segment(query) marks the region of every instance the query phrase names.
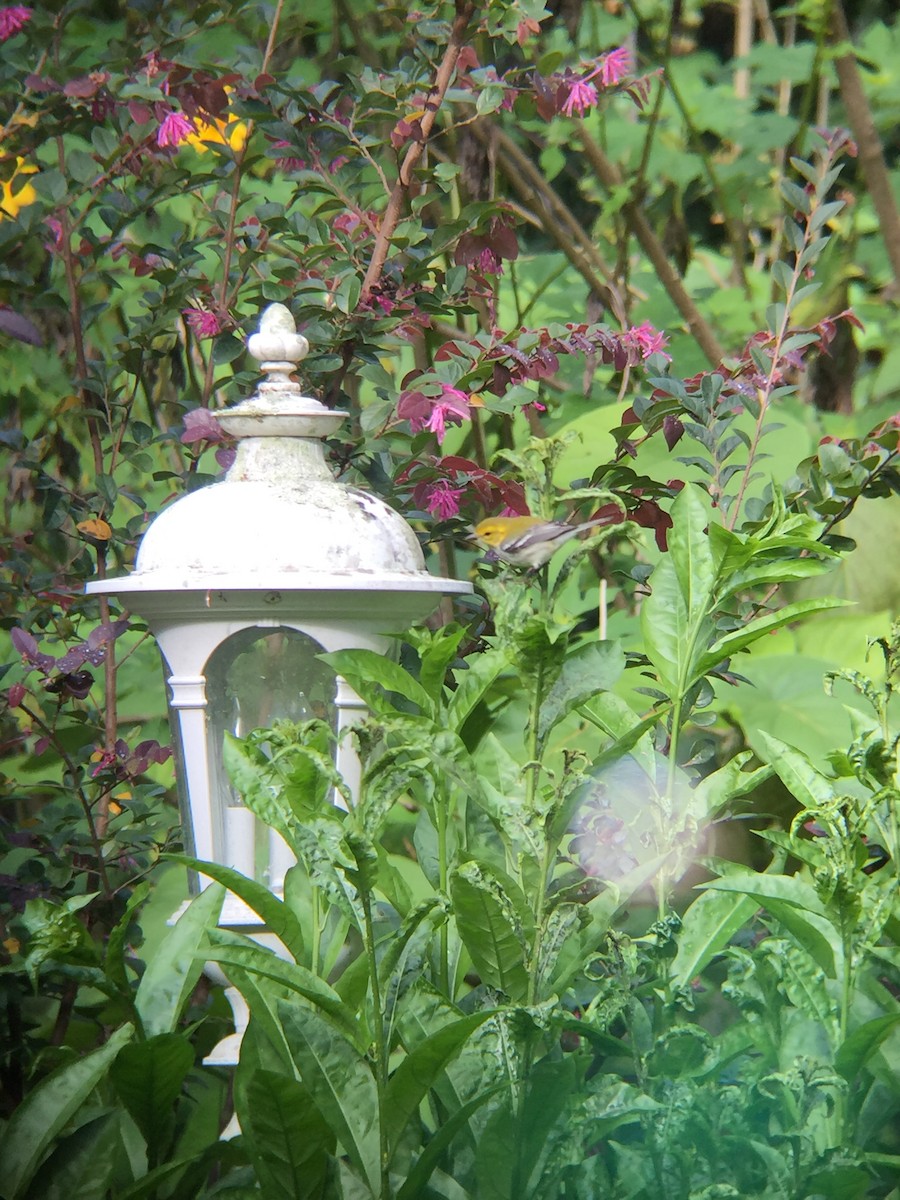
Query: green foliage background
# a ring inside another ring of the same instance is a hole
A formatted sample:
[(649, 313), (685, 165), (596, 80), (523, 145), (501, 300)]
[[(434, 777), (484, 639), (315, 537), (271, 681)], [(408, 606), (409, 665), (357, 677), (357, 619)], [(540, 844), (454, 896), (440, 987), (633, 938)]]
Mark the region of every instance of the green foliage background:
[[(581, 1164), (508, 1163), (495, 1182), (488, 1167), (514, 1121), (553, 1140), (536, 1107), (544, 1083), (560, 1123), (588, 1065), (544, 1052), (576, 1019), (525, 1035), (519, 1109), (489, 1108), (483, 1159), (455, 1161), (480, 1196), (527, 1195), (592, 1195), (586, 1161), (601, 1158), (609, 1195), (736, 1195), (690, 1181), (685, 1158), (650, 1177), (641, 1137), (665, 1101), (672, 1121), (669, 1149), (726, 1095), (746, 1139), (761, 1120), (794, 1162), (790, 1181), (774, 1159), (750, 1182), (759, 1196), (893, 1196), (896, 1035), (890, 998), (898, 966), (879, 875), (841, 858), (872, 919), (867, 941), (841, 908), (741, 873), (777, 861), (743, 830), (776, 818), (774, 845), (819, 883), (843, 844), (862, 856), (878, 804), (896, 803), (885, 763), (895, 748), (887, 698), (878, 722), (885, 762), (866, 756), (870, 703), (856, 670), (891, 688), (867, 641), (890, 638), (898, 591), (897, 399), (900, 376), (897, 26), (891, 5), (805, 2), (780, 11), (753, 5), (504, 1), (422, 7), (344, 0), (313, 5), (75, 3), (39, 7), (2, 45), (0, 325), (6, 490), (2, 519), (3, 807), (0, 813), (4, 1139), (15, 1151), (6, 1197), (255, 1194), (374, 1194), (391, 1187), (364, 1130), (343, 1130), (340, 1114), (370, 1060), (329, 1047), (346, 1092), (335, 1108), (304, 1091), (284, 1062), (309, 1062), (323, 994), (289, 1018), (266, 991), (263, 1005), (286, 1059), (250, 1040), (258, 1060), (237, 1086), (237, 1105), (260, 1115), (242, 1143), (217, 1142), (227, 1077), (199, 1064), (229, 1025), (222, 991), (197, 982), (215, 895), (211, 891), (164, 943), (162, 924), (181, 898), (182, 870), (160, 860), (179, 838), (163, 681), (147, 631), (81, 594), (85, 580), (127, 571), (149, 519), (176, 496), (221, 476), (223, 444), (191, 436), (192, 420), (249, 394), (256, 380), (242, 344), (268, 302), (288, 303), (313, 349), (301, 368), (304, 386), (352, 416), (330, 459), (342, 477), (381, 493), (413, 523), (435, 571), (473, 576), (491, 603), (455, 613), (468, 630), (449, 680), (457, 689), (485, 642), (513, 655), (487, 682), (465, 741), (478, 773), (501, 795), (534, 754), (612, 756), (640, 714), (654, 717), (643, 751), (699, 783), (749, 750), (774, 770), (708, 847), (730, 863), (670, 872), (671, 896), (636, 891), (604, 944), (610, 1020), (593, 1031), (606, 1094), (585, 1102)], [(749, 587), (722, 601), (723, 574), (695, 614), (712, 656), (720, 640), (771, 608), (772, 630), (729, 663), (749, 684), (678, 659), (651, 616), (680, 595), (657, 535), (673, 512), (682, 550), (704, 527), (686, 499), (722, 477), (725, 437), (752, 434), (753, 418), (702, 409), (704, 377), (738, 389), (766, 369), (779, 321), (796, 351), (772, 350), (780, 373), (763, 392), (771, 429), (745, 469), (737, 507), (706, 511), (780, 565), (777, 594)], [(551, 596), (515, 574), (481, 568), (467, 529), (522, 494), (542, 517), (583, 517), (608, 502), (629, 516), (553, 573)], [(598, 688), (602, 701), (570, 703), (546, 729), (534, 718), (554, 662), (573, 677), (597, 626), (629, 651), (629, 669)], [(837, 1002), (820, 977), (859, 933), (859, 972), (824, 1060), (860, 1102), (838, 1132), (828, 1123), (840, 1084), (802, 1062), (814, 1014)], [(535, 929), (548, 916), (513, 843), (499, 885), (498, 862), (429, 882), (470, 931), (489, 891), (523, 898)], [(723, 996), (732, 1007), (731, 1046), (757, 1018), (755, 1050), (772, 1070), (741, 1098), (703, 1067)], [(820, 823), (839, 801), (797, 789), (811, 771), (874, 799), (816, 855), (791, 820), (801, 811)], [(473, 932), (463, 947), (501, 1005), (534, 1009), (537, 965), (527, 954), (492, 961)], [(398, 414), (398, 397), (454, 387), (477, 402), (442, 445)], [(569, 82), (618, 46), (629, 47), (635, 70), (580, 118), (561, 111)], [(685, 988), (711, 963), (716, 1001), (695, 1022), (654, 975), (686, 908), (699, 926), (675, 949), (675, 976)], [(456, 1020), (455, 1054), (480, 1022), (415, 996), (397, 1053)], [(847, 126), (859, 145), (835, 182), (797, 175), (824, 140)], [(819, 290), (791, 299), (792, 224), (821, 241), (813, 264)], [(604, 354), (645, 322), (666, 333), (670, 358)], [(208, 140), (166, 149), (157, 134), (168, 111), (198, 115)], [(501, 245), (498, 228), (514, 230), (518, 254), (493, 275), (465, 247)], [(461, 490), (457, 515), (428, 511), (429, 488), (444, 480)], [(346, 981), (364, 1025), (379, 1008), (358, 971)], [(759, 906), (771, 943), (756, 955), (739, 932)], [(432, 91), (455, 40), (466, 47), (444, 94)], [(445, 1116), (454, 1082), (423, 1052)], [(412, 830), (397, 810), (384, 836), (392, 854)], [(638, 1084), (626, 1075), (610, 1036), (639, 1056)], [(456, 1195), (447, 1161), (422, 1194)], [(711, 927), (735, 934), (726, 973)], [(854, 602), (800, 621), (826, 594)], [(379, 1106), (406, 1087), (373, 1076)], [(813, 1109), (817, 1159), (798, 1151)], [(790, 565), (824, 558), (839, 551), (827, 575)], [(334, 829), (340, 866), (360, 846)], [(319, 1147), (308, 1164), (289, 1159), (301, 1139)], [(697, 427), (671, 447), (666, 419)], [(392, 1131), (401, 1163), (415, 1122)], [(289, 1158), (281, 1175), (263, 1150), (278, 1143)], [(459, 1005), (444, 959), (442, 1004)], [(559, 952), (584, 968), (589, 941)], [(811, 211), (843, 200), (811, 233)], [(760, 1034), (767, 1005), (785, 1020)], [(217, 334), (204, 337), (196, 314), (212, 316)], [(711, 880), (698, 910), (689, 885)]]

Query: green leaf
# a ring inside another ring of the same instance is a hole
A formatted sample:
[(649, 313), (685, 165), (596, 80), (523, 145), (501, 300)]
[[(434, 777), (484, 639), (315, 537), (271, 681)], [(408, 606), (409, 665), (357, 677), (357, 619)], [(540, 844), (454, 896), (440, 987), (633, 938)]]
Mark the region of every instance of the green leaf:
[(720, 665), (722, 661), (748, 646), (766, 634), (814, 613), (847, 606), (844, 600), (822, 598), (802, 601), (791, 604), (775, 613), (757, 619), (717, 640), (700, 660), (697, 669), (699, 674), (705, 674)]
[(825, 917), (825, 910), (814, 889), (797, 876), (769, 875), (748, 870), (738, 870), (725, 877), (709, 881), (698, 886), (705, 889), (742, 893), (756, 898), (762, 906), (770, 899)]
[(794, 939), (813, 959), (830, 978), (836, 978), (839, 953), (838, 938), (814, 889), (796, 876), (759, 874), (747, 871), (738, 871), (721, 879), (714, 880), (698, 886), (716, 891), (740, 892), (753, 898), (787, 929)]
[(258, 915), (265, 926), (278, 937), (295, 960), (304, 960), (305, 948), (302, 926), (289, 907), (272, 894), (266, 886), (248, 878), (234, 869), (188, 856), (175, 854), (165, 856), (215, 880), (244, 901), (250, 909)]
[(60, 1139), (33, 1179), (28, 1195), (38, 1200), (106, 1200), (117, 1165), (117, 1153), (121, 1146), (120, 1113), (107, 1111), (81, 1125), (73, 1132)]
[(669, 536), (670, 552), (659, 561), (650, 578), (651, 592), (641, 608), (641, 628), (647, 653), (664, 689), (673, 697), (683, 693), (704, 671), (699, 666), (700, 659), (714, 632), (711, 616), (716, 573), (712, 551), (706, 529), (710, 518), (696, 488), (684, 487), (672, 507), (673, 527)]
[(103, 1079), (119, 1052), (133, 1037), (134, 1027), (130, 1024), (122, 1027), (100, 1048), (54, 1071), (36, 1086), (14, 1112), (4, 1129), (0, 1143), (0, 1158), (3, 1164), (4, 1200), (20, 1200), (53, 1140), (80, 1109), (99, 1082)]
[(567, 657), (560, 673), (541, 706), (538, 728), (538, 736), (542, 742), (552, 728), (575, 708), (588, 701), (599, 692), (609, 691), (621, 677), (625, 666), (624, 651), (618, 642), (604, 641), (589, 643), (581, 647)]
[(241, 1090), (241, 1105), (237, 1111), (242, 1130), (266, 1200), (303, 1200), (321, 1195), (334, 1142), (333, 1136), (315, 1106), (307, 1088), (296, 1079), (258, 1068)]
[(510, 1082), (505, 1081), (487, 1088), (471, 1100), (454, 1109), (448, 1119), (444, 1120), (406, 1175), (405, 1179), (397, 1195), (397, 1200), (417, 1200), (424, 1195), (424, 1189), (446, 1149), (459, 1132), (465, 1128), (469, 1120), (477, 1111), (501, 1092), (512, 1086)]
[(140, 1017), (144, 1032), (148, 1037), (173, 1031), (202, 971), (203, 960), (201, 950), (206, 946), (206, 933), (218, 919), (224, 897), (224, 889), (218, 884), (211, 884), (189, 904), (147, 965), (135, 998), (135, 1008)]
[(766, 766), (747, 772), (742, 769), (753, 756), (749, 750), (738, 754), (723, 767), (702, 779), (691, 794), (691, 808), (699, 821), (711, 817), (727, 803), (732, 800), (748, 794), (773, 774), (773, 768)]
[(227, 732), (225, 732), (222, 748), (222, 760), (231, 783), (244, 800), (246, 806), (265, 824), (278, 832), (288, 845), (293, 849), (294, 817), (293, 811), (285, 799), (281, 788), (271, 786), (272, 764), (259, 748)]
[(525, 965), (525, 943), (513, 906), (485, 864), (468, 862), (452, 874), (450, 887), (451, 899), (460, 935), (483, 982), (502, 991), (514, 1002), (524, 1002), (528, 987), (528, 976)]
[(162, 1033), (145, 1041), (124, 1046), (111, 1068), (111, 1077), (122, 1102), (147, 1142), (148, 1159), (152, 1164), (159, 1161), (173, 1130), (173, 1107), (181, 1092), (182, 1085), (194, 1062), (193, 1048), (185, 1036), (175, 1033)]
[(379, 1106), (376, 1086), (369, 1063), (346, 1038), (323, 1016), (314, 1011), (282, 1001), (278, 1005), (278, 1013), (285, 1036), (290, 1045), (301, 1076), (319, 1112), (334, 1134), (341, 1149), (368, 1183), (373, 1195), (379, 1194), (380, 1184)]
[(417, 706), (424, 715), (434, 716), (434, 702), (424, 687), (408, 672), (396, 663), (374, 651), (363, 649), (337, 651), (318, 656), (340, 676), (345, 678), (374, 712), (394, 711), (393, 707), (387, 702), (381, 690), (400, 694)]
[(677, 953), (671, 965), (671, 982), (678, 987), (688, 987), (691, 982), (720, 951), (726, 947), (732, 938), (750, 919), (758, 907), (758, 902), (750, 896), (708, 891), (696, 898), (683, 915), (682, 927), (677, 936)]
[(835, 1070), (850, 1083), (854, 1081), (868, 1060), (900, 1023), (900, 1013), (896, 1012), (867, 1022), (850, 1034), (838, 1048), (835, 1058)]
[(230, 333), (224, 333), (216, 337), (212, 350), (212, 360), (215, 366), (219, 366), (231, 363), (241, 355), (245, 349), (243, 341)]
[(383, 1105), (386, 1140), (390, 1162), (400, 1147), (406, 1127), (436, 1080), (473, 1031), (486, 1021), (492, 1014), (489, 1010), (483, 1010), (441, 1027), (418, 1045), (403, 1059), (389, 1080)]
[(356, 274), (346, 276), (342, 279), (335, 297), (335, 303), (340, 311), (349, 314), (354, 313), (358, 305), (361, 292), (361, 281)]
[(772, 768), (790, 792), (804, 809), (814, 810), (823, 807), (829, 807), (834, 803), (836, 795), (833, 783), (815, 769), (805, 754), (772, 735), (760, 732), (759, 740)]
[(128, 990), (128, 979), (125, 963), (125, 948), (134, 913), (149, 896), (151, 889), (149, 881), (143, 881), (136, 886), (126, 904), (124, 913), (111, 932), (107, 941), (104, 967), (107, 975), (122, 992)]
[(257, 944), (251, 939), (233, 931), (217, 929), (210, 931), (207, 957), (223, 966), (227, 974), (235, 965), (243, 970), (281, 984), (327, 1014), (349, 1039), (355, 1042), (359, 1036), (359, 1028), (353, 1012), (327, 982), (302, 966), (285, 961), (272, 951)]

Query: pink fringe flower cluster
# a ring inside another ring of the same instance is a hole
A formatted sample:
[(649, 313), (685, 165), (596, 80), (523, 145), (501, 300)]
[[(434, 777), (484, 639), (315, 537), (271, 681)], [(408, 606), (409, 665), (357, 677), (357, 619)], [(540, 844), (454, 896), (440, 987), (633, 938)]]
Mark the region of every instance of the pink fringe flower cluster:
[(195, 131), (195, 123), (181, 112), (172, 110), (164, 118), (160, 124), (156, 137), (157, 144), (160, 148), (177, 147), (188, 139)]
[(190, 308), (183, 311), (187, 324), (199, 339), (216, 337), (221, 331), (221, 322), (215, 313), (199, 308)]
[(569, 84), (569, 92), (562, 109), (563, 113), (568, 116), (581, 116), (597, 105), (599, 98), (598, 90), (592, 80), (599, 78), (599, 82), (602, 88), (609, 88), (619, 83), (631, 70), (631, 54), (627, 47), (622, 46), (603, 56), (589, 72)]
[(640, 325), (629, 328), (622, 337), (622, 341), (628, 346), (639, 351), (643, 360), (655, 353), (661, 353), (667, 360), (671, 361), (671, 357), (664, 351), (669, 339), (664, 334), (656, 330), (649, 322), (645, 321)]
[(398, 401), (397, 414), (399, 418), (409, 420), (412, 432), (416, 433), (426, 429), (434, 433), (440, 445), (444, 440), (447, 425), (460, 425), (470, 414), (469, 398), (464, 392), (449, 385), (443, 385), (440, 395), (436, 397), (429, 397), (419, 391), (408, 391), (403, 393)]
[(19, 5), (0, 7), (0, 42), (5, 42), (19, 32), (31, 18), (33, 14), (33, 10), (27, 7)]

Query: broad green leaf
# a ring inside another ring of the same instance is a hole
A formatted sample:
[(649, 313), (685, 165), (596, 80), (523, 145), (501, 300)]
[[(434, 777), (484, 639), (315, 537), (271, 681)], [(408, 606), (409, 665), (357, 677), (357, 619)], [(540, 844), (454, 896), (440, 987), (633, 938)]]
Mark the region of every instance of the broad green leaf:
[(716, 568), (707, 527), (712, 523), (708, 507), (697, 488), (688, 484), (679, 493), (671, 507), (673, 525), (668, 534), (668, 554), (673, 566), (684, 602), (690, 626), (696, 628), (709, 611), (716, 578)]
[(483, 982), (502, 991), (513, 1001), (524, 1001), (528, 987), (528, 976), (525, 965), (525, 944), (519, 921), (512, 904), (505, 895), (501, 886), (483, 865), (470, 862), (462, 866), (452, 874), (450, 888), (452, 905), (460, 935)]
[(696, 898), (683, 915), (682, 927), (677, 936), (678, 949), (671, 967), (671, 982), (678, 987), (688, 987), (691, 982), (747, 922), (758, 908), (758, 902), (750, 896), (708, 891)]
[(213, 927), (218, 919), (224, 897), (224, 888), (215, 882), (198, 895), (183, 912), (148, 964), (135, 996), (135, 1007), (147, 1037), (173, 1031), (202, 971), (203, 960), (201, 952), (207, 941), (207, 930)]
[(81, 1125), (73, 1132), (60, 1139), (33, 1179), (26, 1195), (36, 1200), (106, 1200), (117, 1163), (117, 1151), (120, 1139), (120, 1113), (106, 1111)]
[(541, 706), (538, 727), (539, 738), (543, 741), (554, 725), (575, 708), (588, 701), (599, 692), (609, 691), (622, 675), (625, 665), (624, 651), (618, 642), (604, 641), (589, 643), (581, 647), (567, 657), (560, 673)]
[(184, 863), (187, 867), (211, 878), (239, 897), (258, 916), (269, 931), (276, 935), (295, 960), (300, 961), (305, 958), (305, 945), (302, 927), (298, 919), (288, 906), (277, 898), (265, 885), (250, 879), (232, 868), (183, 855), (166, 855), (170, 859)]
[(835, 1058), (835, 1068), (848, 1082), (852, 1083), (873, 1054), (900, 1023), (900, 1011), (875, 1019), (865, 1023), (848, 1036), (838, 1048)]
[(691, 675), (688, 660), (691, 655), (691, 647), (696, 644), (699, 631), (692, 628), (686, 604), (673, 563), (666, 557), (659, 562), (651, 577), (651, 593), (642, 604), (640, 621), (645, 651), (657, 673), (662, 688), (672, 697), (678, 696), (684, 679), (686, 688)]
[(474, 1114), (501, 1092), (511, 1087), (511, 1083), (504, 1082), (485, 1089), (465, 1104), (455, 1107), (448, 1119), (442, 1122), (408, 1172), (404, 1181), (397, 1194), (397, 1200), (416, 1200), (424, 1194), (423, 1190), (446, 1149), (457, 1135), (465, 1128)]
[(748, 794), (773, 774), (772, 767), (766, 766), (747, 772), (742, 769), (752, 757), (751, 752), (746, 751), (738, 754), (723, 767), (702, 779), (692, 791), (690, 806), (698, 820), (703, 820), (712, 816), (727, 803), (732, 800)]
[(145, 1138), (149, 1162), (158, 1163), (173, 1130), (173, 1107), (180, 1094), (184, 1081), (194, 1062), (193, 1048), (185, 1036), (177, 1033), (162, 1033), (143, 1041), (124, 1046), (112, 1066), (110, 1074), (120, 1099)]
[(103, 1079), (119, 1052), (133, 1038), (134, 1028), (130, 1023), (117, 1030), (105, 1044), (98, 1049), (54, 1071), (36, 1086), (14, 1112), (4, 1129), (0, 1141), (0, 1159), (3, 1165), (2, 1181), (4, 1200), (20, 1200), (53, 1140), (80, 1109), (99, 1082)]
[(362, 649), (336, 651), (318, 656), (353, 687), (374, 712), (393, 711), (391, 706), (387, 705), (380, 689), (398, 694), (415, 704), (425, 716), (433, 716), (435, 711), (434, 702), (426, 689), (408, 672), (398, 664), (374, 651)]
[(739, 870), (725, 877), (713, 880), (699, 885), (703, 889), (742, 893), (757, 899), (760, 905), (765, 905), (768, 900), (784, 903), (824, 917), (826, 912), (814, 889), (797, 876), (773, 875), (745, 870)]
[(760, 732), (759, 739), (772, 768), (803, 809), (812, 809), (831, 806), (835, 801), (836, 793), (832, 782), (815, 769), (805, 754), (770, 734)]
[(456, 657), (460, 644), (467, 631), (461, 626), (445, 626), (431, 634), (428, 644), (419, 644), (420, 663), (419, 682), (433, 700), (438, 703), (443, 693), (444, 685), (447, 670)]
[(379, 1194), (380, 1182), (379, 1106), (375, 1081), (369, 1063), (347, 1039), (323, 1016), (313, 1010), (281, 1001), (278, 1006), (278, 1013), (285, 1036), (290, 1045), (301, 1076), (319, 1112), (332, 1131), (341, 1149), (368, 1183), (373, 1195)]
[[(241, 1042), (241, 1065), (247, 1053), (254, 1053), (258, 1044), (265, 1045), (269, 1056), (263, 1064), (268, 1067), (282, 1066), (285, 1074), (297, 1074), (293, 1053), (284, 1033), (278, 1013), (278, 1004), (283, 1001), (296, 1004), (296, 996), (292, 989), (271, 979), (246, 970), (232, 963), (228, 969), (229, 980), (240, 993), (251, 1014), (250, 1025)], [(257, 1066), (257, 1053), (253, 1061)]]
[(391, 1076), (385, 1093), (384, 1108), (385, 1137), (388, 1149), (389, 1161), (393, 1161), (408, 1123), (447, 1064), (457, 1053), (470, 1034), (492, 1015), (491, 1011), (483, 1010), (442, 1027), (418, 1045), (404, 1058)]
[(220, 964), (227, 975), (232, 967), (236, 966), (246, 971), (281, 984), (327, 1014), (352, 1041), (359, 1037), (359, 1029), (352, 1010), (342, 1002), (337, 993), (322, 979), (302, 966), (284, 960), (270, 950), (235, 932), (217, 929), (210, 931), (208, 958)]
[(637, 761), (649, 778), (655, 780), (657, 767), (657, 757), (654, 751), (646, 722), (642, 721), (627, 702), (612, 691), (595, 697), (585, 704), (580, 714), (593, 723), (612, 739), (620, 754), (626, 753), (625, 740), (633, 738), (635, 729), (640, 731), (638, 738), (626, 748)]
[[(535, 1066), (527, 1083), (523, 1105), (501, 1104), (491, 1115), (479, 1140), (475, 1163), (478, 1200), (519, 1200), (523, 1196), (542, 1195), (549, 1182), (544, 1176), (553, 1146), (552, 1130), (559, 1123), (564, 1123), (572, 1113), (569, 1104), (577, 1092), (577, 1067), (572, 1056), (553, 1061), (546, 1058)], [(573, 1133), (577, 1127), (572, 1120)]]
[(545, 918), (537, 968), (539, 985), (537, 1001), (551, 995), (562, 994), (575, 975), (583, 968), (585, 947), (581, 932), (590, 919), (582, 904), (558, 903)]
[(719, 666), (723, 660), (730, 657), (750, 645), (764, 635), (796, 621), (801, 617), (847, 605), (843, 600), (824, 598), (800, 601), (786, 606), (777, 612), (756, 619), (741, 628), (718, 639), (700, 659), (697, 668), (698, 675), (703, 675)]
[(736, 873), (699, 885), (706, 889), (727, 892), (738, 892), (753, 898), (785, 927), (795, 940), (814, 960), (830, 978), (835, 978), (840, 954), (839, 939), (814, 889), (796, 876), (758, 874), (749, 871)]
[(334, 1137), (314, 1105), (308, 1089), (295, 1079), (259, 1068), (254, 1072), (241, 1091), (241, 1105), (237, 1112), (241, 1128), (267, 1200), (303, 1200), (320, 1195), (334, 1144)]
[(498, 676), (509, 667), (509, 660), (506, 654), (496, 649), (491, 649), (482, 654), (467, 659), (467, 669), (455, 672), (456, 688), (449, 701), (447, 716), (449, 728), (457, 732), (461, 731), (467, 720), (484, 697)]
[(271, 777), (272, 767), (260, 749), (226, 732), (222, 748), (222, 761), (233, 786), (243, 799), (246, 807), (268, 826), (277, 831), (289, 846), (293, 849), (295, 817), (292, 810), (283, 795), (281, 788), (272, 786)]
[(656, 670), (663, 688), (673, 697), (684, 692), (699, 675), (697, 664), (713, 633), (712, 616), (715, 565), (706, 529), (710, 518), (696, 488), (687, 486), (679, 494), (672, 507), (673, 527), (669, 535), (669, 553), (662, 558), (650, 577), (651, 594), (642, 605), (641, 626), (646, 652)]

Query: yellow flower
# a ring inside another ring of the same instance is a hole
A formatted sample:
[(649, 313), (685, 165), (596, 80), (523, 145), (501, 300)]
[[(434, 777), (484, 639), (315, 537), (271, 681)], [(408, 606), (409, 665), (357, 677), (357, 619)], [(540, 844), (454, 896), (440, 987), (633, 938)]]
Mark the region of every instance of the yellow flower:
[(7, 218), (14, 218), (20, 210), (38, 199), (36, 190), (30, 182), (22, 185), (21, 176), (37, 173), (37, 168), (32, 165), (26, 164), (24, 158), (16, 156), (16, 166), (9, 180), (0, 181), (0, 220)]
[(204, 153), (210, 143), (227, 145), (235, 152), (241, 151), (245, 146), (247, 134), (246, 122), (231, 117), (227, 120), (215, 119), (211, 125), (194, 118), (195, 132), (188, 135), (186, 141), (199, 152)]

